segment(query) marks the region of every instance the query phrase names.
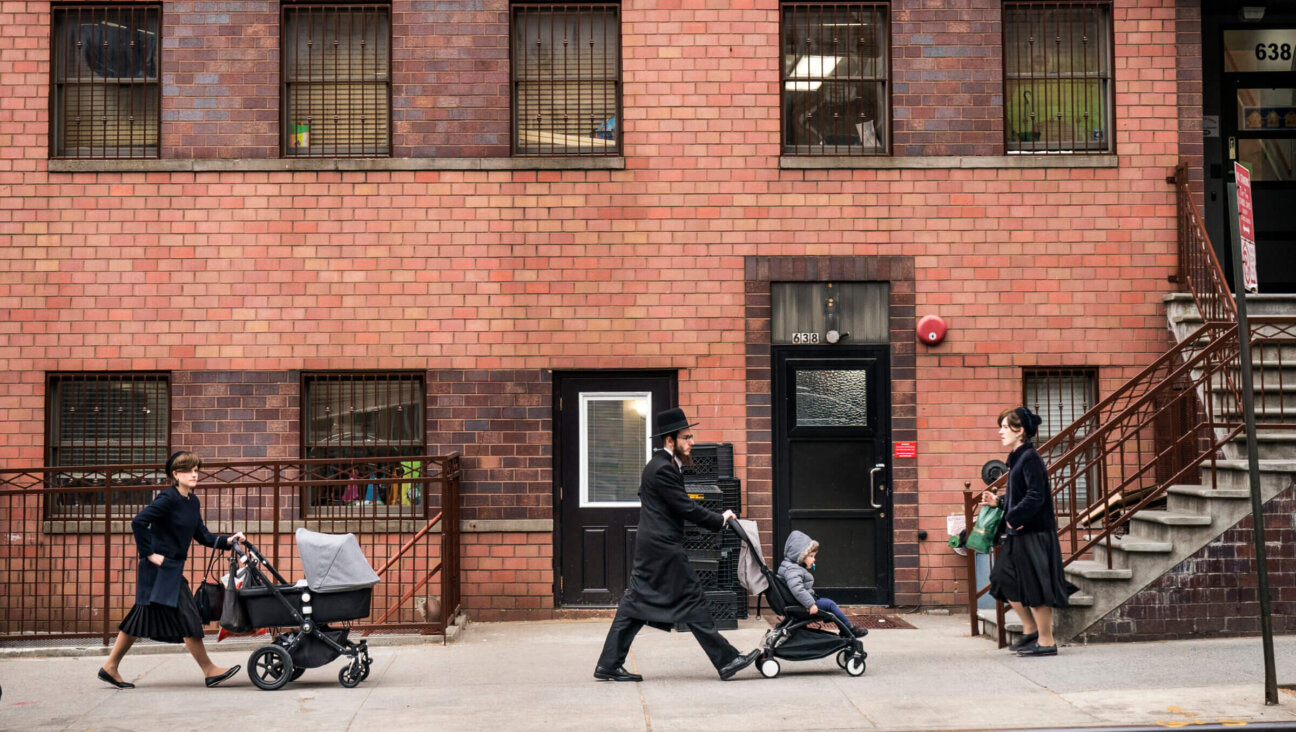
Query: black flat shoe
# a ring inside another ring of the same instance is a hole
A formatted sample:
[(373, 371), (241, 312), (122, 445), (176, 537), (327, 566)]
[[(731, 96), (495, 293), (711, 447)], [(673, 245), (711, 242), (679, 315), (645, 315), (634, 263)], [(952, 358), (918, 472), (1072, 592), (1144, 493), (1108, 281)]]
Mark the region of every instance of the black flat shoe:
[(1018, 639), (1008, 646), (1008, 649), (1013, 652), (1019, 651), (1035, 643), (1038, 638), (1038, 632), (1027, 634), (1021, 635)]
[(721, 680), (727, 680), (733, 676), (739, 671), (752, 664), (761, 653), (761, 649), (756, 649), (746, 654), (737, 657), (732, 661), (724, 666), (719, 672)]
[(866, 636), (869, 632), (868, 629), (860, 626), (852, 626), (850, 629), (850, 633), (857, 638)]
[(1053, 656), (1057, 655), (1058, 650), (1056, 645), (1050, 646), (1042, 646), (1037, 643), (1033, 643), (1018, 651), (1017, 654), (1020, 657)]
[(232, 667), (222, 674), (205, 678), (205, 683), (207, 687), (214, 687), (236, 674), (241, 668), (241, 666), (237, 665)]
[(135, 685), (129, 682), (119, 681), (115, 679), (102, 668), (98, 672), (98, 678), (103, 681), (119, 689), (130, 689), (135, 688)]
[(601, 680), (607, 680), (620, 682), (625, 681), (640, 682), (644, 678), (640, 675), (629, 672), (622, 666), (612, 670), (609, 670), (602, 667), (596, 667), (594, 674), (594, 678)]

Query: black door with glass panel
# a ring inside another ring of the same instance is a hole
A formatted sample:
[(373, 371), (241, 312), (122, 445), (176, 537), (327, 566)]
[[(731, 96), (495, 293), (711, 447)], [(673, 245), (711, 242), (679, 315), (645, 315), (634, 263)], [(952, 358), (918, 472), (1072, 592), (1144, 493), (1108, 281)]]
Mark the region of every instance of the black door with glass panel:
[[(1206, 188), (1211, 209), (1207, 216), (1217, 216), (1222, 225), (1212, 226), (1212, 236), (1219, 232), (1222, 242), (1232, 242), (1229, 182), (1234, 184), (1233, 161), (1243, 162), (1249, 167), (1252, 191), (1258, 281), (1260, 293), (1296, 292), (1296, 206), (1291, 205), (1296, 199), (1296, 11), (1271, 8), (1260, 24), (1235, 21), (1218, 30), (1221, 72), (1218, 76), (1220, 133), (1215, 151), (1208, 148)], [(1228, 275), (1232, 287), (1232, 250), (1216, 247)]]
[(558, 524), (556, 528), (557, 565), (560, 569), (556, 592), (563, 606), (615, 606), (623, 593), (632, 567), (640, 503), (638, 495), (641, 473), (651, 454), (650, 428), (653, 414), (675, 405), (676, 379), (674, 372), (565, 373), (555, 375), (556, 492)]
[(821, 543), (815, 574), (816, 593), (839, 602), (886, 605), (894, 602), (891, 503), (889, 475), (890, 423), (888, 350), (886, 346), (841, 348), (781, 347), (774, 348), (775, 482), (775, 566), (782, 557), (784, 541), (791, 530), (800, 530)]

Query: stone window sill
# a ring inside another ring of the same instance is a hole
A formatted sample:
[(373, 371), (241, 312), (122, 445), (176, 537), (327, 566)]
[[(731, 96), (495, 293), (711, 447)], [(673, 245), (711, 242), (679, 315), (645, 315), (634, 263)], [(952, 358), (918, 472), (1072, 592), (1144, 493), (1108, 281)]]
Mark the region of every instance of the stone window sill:
[(1103, 155), (1028, 155), (898, 157), (882, 156), (784, 156), (780, 158), (780, 168), (808, 170), (819, 169), (955, 169), (993, 168), (1010, 169), (1046, 168), (1118, 168), (1118, 157), (1113, 154)]
[(515, 158), (327, 158), (305, 159), (208, 159), (93, 160), (49, 159), (48, 170), (52, 173), (113, 172), (125, 173), (142, 172), (284, 172), (311, 171), (359, 172), (380, 171), (489, 171), (514, 170), (625, 170), (625, 157), (519, 157)]

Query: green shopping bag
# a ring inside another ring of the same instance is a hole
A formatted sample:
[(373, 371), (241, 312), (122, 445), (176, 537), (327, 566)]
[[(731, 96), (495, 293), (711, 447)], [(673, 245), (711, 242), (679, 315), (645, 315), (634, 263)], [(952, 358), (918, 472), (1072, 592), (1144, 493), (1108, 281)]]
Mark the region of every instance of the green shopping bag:
[(975, 551), (986, 554), (991, 552), (1005, 512), (997, 506), (982, 506), (976, 517), (974, 524), (967, 536), (966, 546)]

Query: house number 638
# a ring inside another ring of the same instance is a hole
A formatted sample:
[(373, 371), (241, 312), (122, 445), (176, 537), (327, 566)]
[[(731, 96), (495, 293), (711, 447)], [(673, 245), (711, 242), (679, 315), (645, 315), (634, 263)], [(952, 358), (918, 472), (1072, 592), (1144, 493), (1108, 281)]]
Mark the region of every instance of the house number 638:
[(794, 344), (818, 344), (820, 341), (820, 334), (816, 332), (799, 332), (793, 334), (793, 338), (792, 340)]

